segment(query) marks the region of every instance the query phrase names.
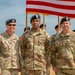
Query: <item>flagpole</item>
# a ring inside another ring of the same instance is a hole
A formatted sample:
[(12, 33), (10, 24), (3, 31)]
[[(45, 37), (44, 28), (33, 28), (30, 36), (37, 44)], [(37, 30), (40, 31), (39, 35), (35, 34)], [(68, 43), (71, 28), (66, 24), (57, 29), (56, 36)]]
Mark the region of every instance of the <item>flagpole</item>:
[(60, 17), (58, 15), (58, 26), (60, 29)]
[(43, 25), (45, 28), (45, 15), (43, 13)]
[(27, 31), (28, 23), (28, 14), (26, 12), (26, 29)]

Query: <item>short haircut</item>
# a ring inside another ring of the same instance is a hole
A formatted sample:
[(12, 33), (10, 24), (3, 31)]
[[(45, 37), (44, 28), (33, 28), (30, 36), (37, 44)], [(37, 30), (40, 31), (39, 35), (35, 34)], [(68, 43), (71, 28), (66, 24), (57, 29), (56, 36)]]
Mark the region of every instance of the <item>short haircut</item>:
[(44, 25), (45, 24), (41, 24), (40, 27), (41, 28), (45, 26), (46, 28), (46, 24)]
[(60, 25), (65, 21), (70, 21), (70, 18), (69, 17), (65, 17), (61, 19), (60, 24)]
[(58, 25), (56, 25), (55, 28), (56, 30), (58, 27)]
[(38, 15), (33, 15), (30, 20), (30, 24), (32, 21), (32, 20), (36, 19), (40, 19), (40, 15), (36, 14)]
[[(30, 30), (30, 28), (31, 27), (27, 26), (27, 30)], [(26, 26), (24, 29), (24, 33), (26, 30)]]
[(8, 25), (10, 23), (16, 23), (16, 19), (9, 19), (6, 21), (6, 25)]
[(75, 30), (71, 30), (74, 32), (75, 32)]

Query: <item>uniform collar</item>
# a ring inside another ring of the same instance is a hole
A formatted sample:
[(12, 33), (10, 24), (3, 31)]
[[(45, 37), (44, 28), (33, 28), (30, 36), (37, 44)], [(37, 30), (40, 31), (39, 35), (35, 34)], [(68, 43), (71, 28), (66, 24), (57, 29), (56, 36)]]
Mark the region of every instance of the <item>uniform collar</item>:
[(30, 31), (30, 34), (34, 36), (38, 36), (42, 34), (43, 32), (39, 27), (39, 30), (35, 32), (32, 28)]
[(7, 31), (5, 31), (6, 36), (11, 37), (13, 34), (14, 36), (14, 33), (10, 35), (10, 34), (7, 33)]
[(64, 36), (70, 36), (72, 32), (73, 34), (73, 31), (71, 30), (66, 34), (62, 34), (64, 33), (62, 32), (59, 34), (63, 37)]

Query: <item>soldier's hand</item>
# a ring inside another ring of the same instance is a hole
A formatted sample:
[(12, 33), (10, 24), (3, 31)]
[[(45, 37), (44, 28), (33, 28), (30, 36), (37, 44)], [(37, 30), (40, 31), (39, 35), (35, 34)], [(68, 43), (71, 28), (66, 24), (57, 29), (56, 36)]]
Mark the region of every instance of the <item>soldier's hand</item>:
[(1, 68), (0, 71), (0, 75), (3, 74), (1, 72)]
[(20, 36), (19, 38), (20, 42), (22, 40), (22, 36)]
[(69, 62), (73, 68), (75, 68), (75, 64), (72, 58), (71, 60), (70, 58)]
[(71, 66), (74, 68), (75, 68), (75, 63)]
[(56, 73), (58, 69), (56, 68), (58, 67), (53, 67), (54, 72)]

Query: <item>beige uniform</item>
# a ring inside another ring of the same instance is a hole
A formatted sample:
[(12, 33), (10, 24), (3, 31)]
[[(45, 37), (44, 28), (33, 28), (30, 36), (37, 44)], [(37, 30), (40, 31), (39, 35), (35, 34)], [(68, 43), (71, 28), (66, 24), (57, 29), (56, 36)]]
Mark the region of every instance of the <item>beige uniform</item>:
[(49, 59), (50, 51), (50, 37), (47, 33), (42, 31), (43, 30), (40, 30), (36, 32), (35, 33), (32, 29), (28, 31), (23, 34), (22, 37), (23, 39), (21, 41), (22, 55), (24, 60), (25, 70), (25, 74), (28, 75), (48, 75), (47, 70), (48, 72), (47, 68), (48, 69), (47, 67), (50, 67), (50, 57)]
[(56, 75), (75, 75), (75, 67), (71, 66), (73, 65), (69, 63), (71, 59), (72, 61), (73, 59), (74, 64), (75, 62), (75, 33), (71, 31), (65, 35), (61, 32), (60, 34), (56, 35), (54, 39), (52, 40), (53, 42), (52, 41), (52, 46), (51, 50), (52, 48), (51, 53), (52, 65), (57, 67), (57, 71)]
[(14, 32), (12, 35), (10, 35), (6, 32), (5, 32), (1, 34), (0, 35), (0, 67), (2, 71), (2, 75), (18, 75), (18, 71), (20, 68), (20, 64), (19, 55), (20, 57), (19, 51), (20, 53), (19, 39), (17, 35), (16, 36)]

